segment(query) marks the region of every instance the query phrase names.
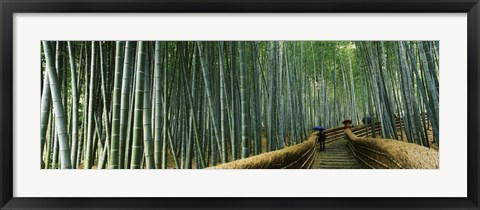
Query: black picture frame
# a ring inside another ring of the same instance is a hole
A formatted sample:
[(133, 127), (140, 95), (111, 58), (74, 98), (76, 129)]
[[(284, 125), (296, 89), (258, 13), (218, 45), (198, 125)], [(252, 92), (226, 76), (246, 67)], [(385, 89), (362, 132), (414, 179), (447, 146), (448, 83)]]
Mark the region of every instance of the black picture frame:
[[(0, 93), (0, 203), (1, 209), (173, 209), (309, 209), (436, 209), (479, 209), (479, 147), (478, 140), (480, 131), (476, 123), (479, 119), (479, 51), (479, 20), (480, 6), (478, 0), (382, 0), (267, 0), (143, 0), (139, 1), (131, 0), (71, 0), (0, 0), (1, 20)], [(468, 180), (467, 197), (463, 198), (304, 198), (147, 198), (38, 198), (13, 197), (13, 138), (13, 111), (16, 107), (13, 103), (13, 17), (14, 13), (88, 13), (185, 13), (189, 12), (198, 13), (205, 12), (240, 13), (259, 12), (276, 13), (280, 12), (295, 13), (417, 13), (467, 13), (468, 23), (468, 164)]]

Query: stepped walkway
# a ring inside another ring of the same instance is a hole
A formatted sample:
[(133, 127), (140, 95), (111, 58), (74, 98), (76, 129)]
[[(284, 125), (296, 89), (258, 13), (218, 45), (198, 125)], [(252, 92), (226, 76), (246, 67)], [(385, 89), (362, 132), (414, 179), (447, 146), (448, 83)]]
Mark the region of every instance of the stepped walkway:
[(358, 161), (349, 149), (347, 144), (347, 140), (343, 139), (339, 139), (325, 145), (325, 151), (316, 151), (319, 153), (315, 157), (314, 162), (311, 169), (360, 169), (365, 168)]
[[(360, 163), (358, 159), (353, 155), (351, 150), (348, 146), (348, 142), (345, 138), (343, 127), (339, 127), (332, 129), (330, 129), (325, 132), (327, 137), (326, 141), (325, 150), (321, 151), (316, 147), (316, 152), (315, 159), (312, 164), (311, 169), (363, 169), (367, 167)], [(364, 136), (367, 134), (367, 128), (363, 128), (354, 131), (357, 135)], [(379, 132), (380, 127), (376, 126), (376, 132)]]
[[(307, 141), (282, 149), (219, 165), (211, 168), (216, 169), (361, 169), (365, 168), (386, 169), (402, 169), (406, 168), (427, 169), (438, 169), (439, 164), (438, 157), (438, 151), (418, 145), (392, 139), (384, 139), (368, 137), (372, 135), (372, 129), (375, 135), (381, 133), (380, 123), (375, 123), (372, 127), (360, 125), (344, 130), (342, 126), (325, 130), (326, 139), (325, 144), (325, 150), (319, 151), (316, 139), (316, 133), (312, 133)], [(400, 127), (400, 119), (397, 119), (397, 131)]]

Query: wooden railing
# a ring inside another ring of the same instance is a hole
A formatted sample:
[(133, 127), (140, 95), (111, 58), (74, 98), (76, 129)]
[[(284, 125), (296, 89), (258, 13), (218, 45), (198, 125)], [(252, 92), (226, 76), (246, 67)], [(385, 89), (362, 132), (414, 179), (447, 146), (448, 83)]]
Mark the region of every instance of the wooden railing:
[[(314, 134), (310, 136), (308, 141), (279, 150), (270, 152), (223, 164), (208, 168), (206, 169), (307, 169), (312, 167), (317, 153), (317, 149), (316, 135)], [(343, 138), (344, 134), (343, 126), (324, 130), (327, 138), (325, 143), (328, 143)]]
[(439, 165), (439, 160), (438, 151), (418, 145), (397, 140), (390, 139), (364, 138), (356, 136), (349, 128), (345, 132), (348, 138), (348, 143), (349, 147), (356, 158), (368, 167), (378, 169), (402, 169), (406, 168), (427, 169), (438, 169)]
[(311, 136), (309, 140), (305, 142), (279, 150), (266, 153), (235, 161), (223, 164), (208, 168), (206, 169), (307, 169), (311, 167), (315, 159), (316, 151), (315, 147), (316, 143), (314, 136)]
[[(348, 146), (356, 158), (365, 165), (371, 168), (438, 168), (438, 152), (417, 145), (395, 140), (378, 139), (365, 137), (372, 132), (370, 125), (358, 125), (345, 131), (342, 126), (325, 130), (326, 138), (326, 144), (347, 137), (349, 141)], [(312, 134), (308, 141), (282, 149), (223, 164), (208, 168), (206, 169), (306, 169), (311, 168), (318, 152), (317, 148), (316, 135)], [(426, 155), (432, 159), (426, 163), (410, 160), (414, 157), (405, 157), (405, 154), (399, 154), (398, 157), (388, 149), (393, 145), (390, 144), (395, 144), (395, 147), (407, 147)], [(377, 135), (381, 135), (381, 128), (379, 123), (374, 123), (374, 130)], [(401, 119), (397, 119), (397, 131), (399, 128)]]

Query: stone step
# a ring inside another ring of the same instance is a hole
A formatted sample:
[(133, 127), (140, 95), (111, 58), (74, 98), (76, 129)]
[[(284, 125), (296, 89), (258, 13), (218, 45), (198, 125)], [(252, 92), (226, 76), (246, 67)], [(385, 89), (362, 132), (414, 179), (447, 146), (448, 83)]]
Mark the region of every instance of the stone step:
[(317, 150), (317, 154), (312, 168), (327, 169), (359, 169), (363, 168), (362, 166), (351, 152), (347, 145), (347, 141), (343, 137), (331, 142), (326, 144), (324, 151)]

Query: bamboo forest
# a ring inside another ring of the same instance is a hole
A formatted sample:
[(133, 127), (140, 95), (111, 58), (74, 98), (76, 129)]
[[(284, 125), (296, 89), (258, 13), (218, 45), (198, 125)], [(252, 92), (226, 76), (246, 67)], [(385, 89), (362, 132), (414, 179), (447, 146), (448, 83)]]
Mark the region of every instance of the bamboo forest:
[(281, 41), (41, 41), (41, 169), (50, 169), (366, 169), (381, 168), (386, 169), (439, 168), (439, 41)]

